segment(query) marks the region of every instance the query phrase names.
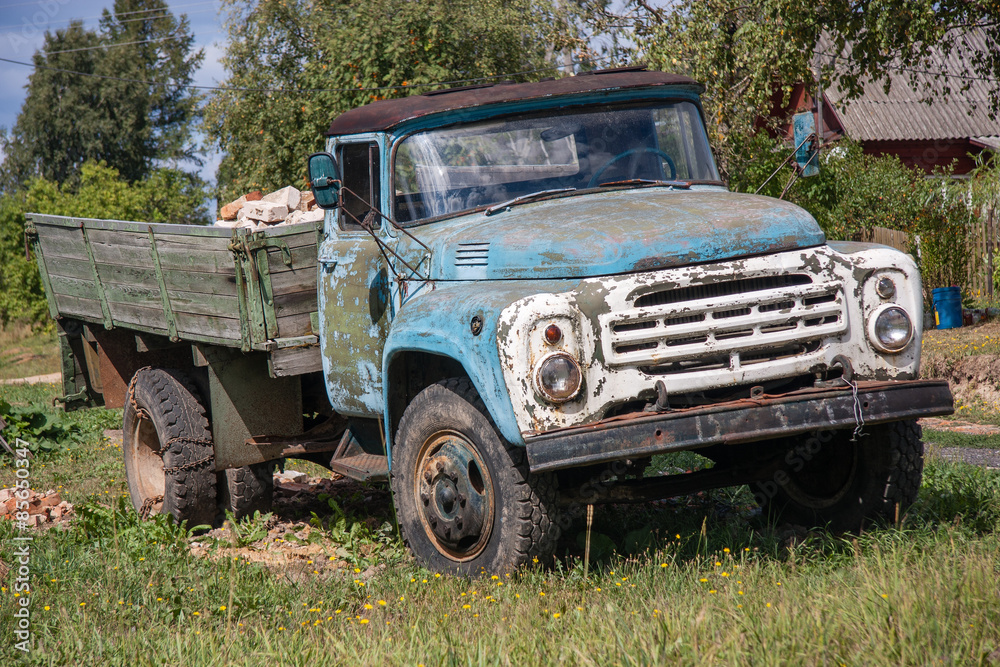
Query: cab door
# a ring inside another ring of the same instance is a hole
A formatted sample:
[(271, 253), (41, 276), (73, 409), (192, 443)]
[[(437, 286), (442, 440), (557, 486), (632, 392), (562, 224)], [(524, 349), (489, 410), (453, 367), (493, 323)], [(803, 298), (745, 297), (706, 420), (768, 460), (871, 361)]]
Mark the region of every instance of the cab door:
[(361, 223), (369, 224), (384, 243), (391, 244), (395, 241), (385, 233), (384, 220), (378, 213), (382, 207), (382, 184), (387, 182), (382, 149), (385, 142), (378, 136), (372, 135), (336, 143), (332, 150), (340, 166), (342, 182), (340, 206), (327, 218), (325, 236), (319, 250), (319, 288), (320, 340), (327, 390), (333, 409), (346, 416), (373, 417), (381, 414), (383, 407), (381, 368), (381, 357), (390, 319), (389, 268), (377, 242)]

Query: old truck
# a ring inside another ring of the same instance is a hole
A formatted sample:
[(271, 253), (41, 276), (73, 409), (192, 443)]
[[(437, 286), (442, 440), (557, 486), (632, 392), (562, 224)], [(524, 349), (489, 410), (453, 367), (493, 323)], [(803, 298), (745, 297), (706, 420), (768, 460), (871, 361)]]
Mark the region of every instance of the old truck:
[[(533, 83), (470, 86), (373, 103), (338, 116), (329, 127), (326, 151), (308, 157), (309, 180), (326, 221), (258, 232), (31, 215), (28, 228), (64, 352), (66, 407), (98, 403), (124, 409), (124, 461), (133, 505), (140, 513), (167, 512), (191, 525), (213, 523), (224, 508), (241, 516), (269, 506), (275, 460), (305, 458), (352, 478), (390, 482), (402, 537), (419, 560), (434, 570), (474, 574), (509, 570), (552, 552), (560, 528), (589, 504), (653, 499), (748, 483), (767, 512), (786, 520), (848, 530), (897, 515), (917, 496), (924, 454), (917, 418), (952, 412), (948, 384), (919, 378), (922, 312), (920, 275), (910, 256), (876, 245), (827, 241), (809, 213), (785, 201), (729, 192), (720, 179), (708, 143), (697, 81), (635, 67)], [(652, 455), (694, 449), (715, 464), (687, 475), (646, 475)]]

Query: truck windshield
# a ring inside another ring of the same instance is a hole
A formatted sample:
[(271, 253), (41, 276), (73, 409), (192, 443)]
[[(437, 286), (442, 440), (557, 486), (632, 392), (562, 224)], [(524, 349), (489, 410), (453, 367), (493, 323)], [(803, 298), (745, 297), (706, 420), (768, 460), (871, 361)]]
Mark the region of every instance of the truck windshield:
[(698, 108), (691, 102), (677, 101), (535, 115), (484, 121), (421, 132), (406, 137), (399, 145), (395, 157), (395, 215), (398, 222), (412, 222), (492, 205), (544, 190), (584, 189), (617, 182), (638, 179), (648, 180), (719, 181)]

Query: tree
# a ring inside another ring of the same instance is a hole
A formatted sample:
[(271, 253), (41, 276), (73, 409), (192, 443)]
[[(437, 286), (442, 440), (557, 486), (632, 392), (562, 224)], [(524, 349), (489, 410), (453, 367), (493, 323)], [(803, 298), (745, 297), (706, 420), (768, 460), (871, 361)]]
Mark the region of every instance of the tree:
[(213, 96), (206, 110), (206, 131), (226, 154), (218, 173), (222, 200), (252, 189), (272, 189), (290, 184), (303, 185), (305, 156), (323, 147), (322, 134), (334, 116), (356, 106), (389, 97), (397, 97), (442, 86), (439, 82), (458, 81), (528, 71), (532, 77), (553, 76), (554, 70), (534, 72), (546, 64), (546, 56), (581, 47), (570, 5), (556, 6), (531, 0), (433, 0), (417, 3), (407, 0), (262, 0), (250, 3), (225, 0), (228, 16), (226, 24), (230, 37), (224, 62), (229, 73), (224, 89)]
[(162, 161), (197, 160), (198, 150), (192, 139), (193, 121), (197, 119), (199, 98), (188, 86), (203, 56), (200, 50), (192, 54), (193, 40), (186, 17), (175, 18), (163, 0), (116, 0), (112, 11), (105, 10), (98, 31), (86, 30), (80, 21), (54, 33), (46, 33), (43, 49), (34, 55), (35, 70), (29, 78), (28, 93), (12, 132), (3, 136), (4, 161), (0, 169), (0, 189), (9, 193), (24, 187), (37, 176), (59, 182), (75, 180), (84, 161), (101, 159), (118, 169), (126, 181), (144, 179)]
[(27, 255), (24, 240), (25, 212), (81, 217), (132, 220), (186, 224), (204, 224), (209, 221), (205, 209), (204, 184), (190, 174), (175, 169), (159, 168), (143, 180), (129, 183), (113, 168), (101, 162), (87, 161), (81, 165), (78, 180), (59, 183), (42, 178), (34, 179), (26, 191), (0, 196), (0, 280), (0, 327), (16, 319), (34, 324), (44, 322), (48, 313), (44, 294), (35, 260)]
[[(743, 171), (751, 140), (772, 108), (776, 92), (785, 104), (793, 83), (810, 82), (818, 75), (825, 88), (837, 84), (852, 97), (860, 95), (866, 82), (888, 85), (892, 71), (935, 71), (939, 68), (931, 58), (934, 51), (947, 55), (967, 48), (964, 39), (972, 31), (983, 31), (990, 48), (972, 55), (974, 70), (967, 76), (1000, 80), (1000, 8), (997, 4), (951, 0), (675, 0), (666, 8), (651, 7), (645, 0), (628, 0), (624, 13), (596, 12), (595, 24), (606, 27), (626, 25), (635, 43), (628, 55), (646, 59), (652, 67), (689, 74), (707, 85), (704, 99), (711, 137), (725, 175), (731, 177)], [(1000, 86), (993, 86), (990, 102), (993, 112), (1000, 111)], [(948, 95), (956, 80), (945, 80), (940, 92)], [(970, 85), (967, 77), (960, 85)]]

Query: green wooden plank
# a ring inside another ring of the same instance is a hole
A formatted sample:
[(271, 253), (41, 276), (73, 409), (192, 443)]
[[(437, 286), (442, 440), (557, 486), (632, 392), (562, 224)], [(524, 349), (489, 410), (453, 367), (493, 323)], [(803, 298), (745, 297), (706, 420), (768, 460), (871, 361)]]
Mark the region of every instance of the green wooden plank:
[(275, 310), (278, 317), (312, 312), (317, 311), (317, 294), (315, 290), (309, 290), (293, 293), (281, 294), (275, 297)]
[[(158, 252), (160, 256), (161, 266), (165, 272), (178, 271), (186, 271), (227, 275), (235, 275), (232, 256), (228, 250), (223, 251), (178, 246), (158, 243)], [(112, 246), (104, 243), (94, 248), (96, 260), (101, 263), (115, 265), (133, 265), (150, 266), (150, 252), (148, 247)]]
[(151, 254), (156, 275), (163, 309), (168, 328), (169, 338), (172, 341), (178, 341), (176, 323), (168, 292), (164, 281), (162, 268), (152, 228), (148, 229)]
[(56, 305), (59, 316), (65, 317), (69, 316), (91, 322), (103, 324), (104, 316), (100, 303), (98, 300), (57, 293), (55, 296)]
[(302, 313), (304, 314), (289, 315), (278, 318), (278, 337), (292, 337), (309, 335), (313, 333), (311, 318), (311, 313)]
[(272, 274), (276, 274), (289, 271), (298, 271), (302, 270), (315, 269), (317, 262), (317, 247), (314, 245), (291, 249), (292, 266), (288, 267), (284, 262), (281, 251), (276, 249), (269, 249), (268, 254), (268, 259), (269, 269)]
[(104, 324), (105, 328), (110, 330), (114, 327), (103, 288), (97, 269), (91, 245), (88, 240), (87, 231), (86, 227), (81, 228), (83, 239), (83, 244), (86, 249), (91, 266), (93, 270), (93, 278), (104, 316)]

